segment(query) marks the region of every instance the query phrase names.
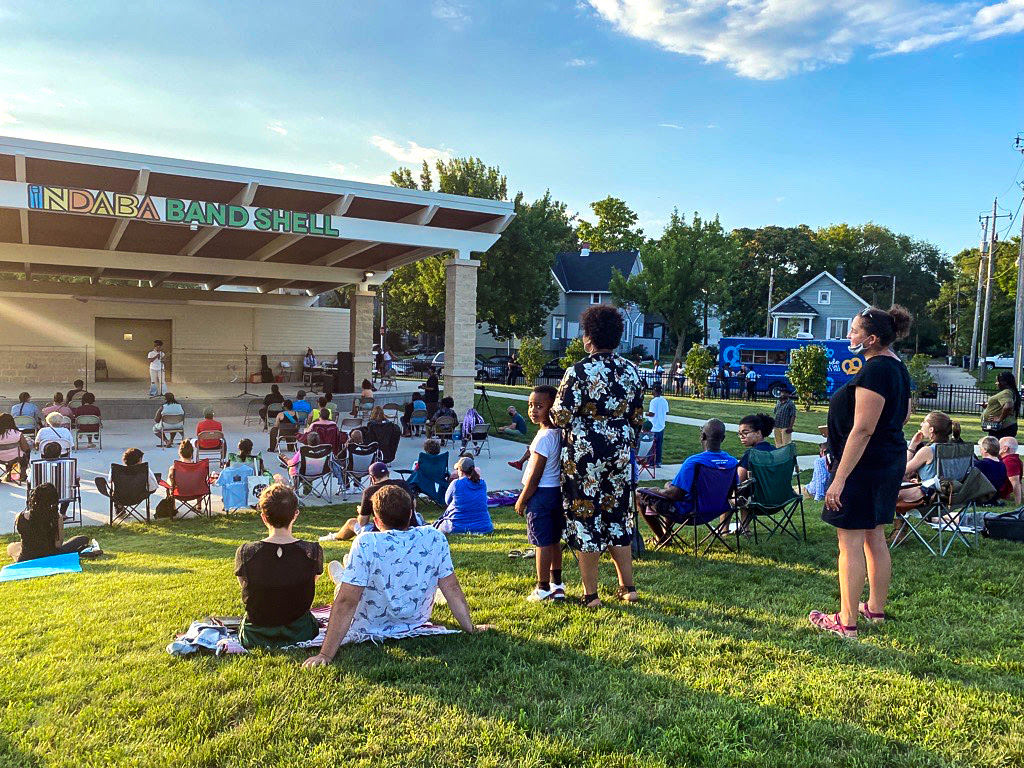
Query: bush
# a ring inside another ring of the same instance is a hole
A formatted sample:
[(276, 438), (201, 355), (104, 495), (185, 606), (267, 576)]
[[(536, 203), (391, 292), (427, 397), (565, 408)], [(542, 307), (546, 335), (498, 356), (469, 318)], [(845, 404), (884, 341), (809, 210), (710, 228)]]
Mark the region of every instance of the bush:
[(566, 369), (588, 356), (581, 338), (575, 338), (567, 346), (564, 356), (560, 358), (559, 362), (562, 368)]
[(545, 353), (539, 339), (533, 338), (526, 338), (521, 340), (518, 355), (519, 362), (522, 368), (526, 384), (531, 387), (542, 370), (545, 361)]
[(907, 365), (908, 372), (910, 376), (912, 387), (913, 404), (916, 409), (918, 399), (927, 390), (935, 384), (934, 378), (928, 369), (928, 365), (930, 361), (930, 356), (923, 354), (916, 354), (911, 359)]
[(805, 411), (809, 411), (811, 405), (816, 397), (826, 391), (827, 385), (828, 358), (826, 349), (818, 344), (808, 344), (792, 351), (790, 365), (787, 371), (787, 375), (795, 390), (797, 399), (804, 407)]
[(635, 345), (626, 356), (635, 363), (639, 363), (648, 356), (648, 349), (643, 345)]
[(684, 364), (684, 374), (691, 384), (698, 397), (704, 398), (707, 385), (709, 372), (715, 366), (715, 359), (708, 348), (695, 343), (687, 354)]

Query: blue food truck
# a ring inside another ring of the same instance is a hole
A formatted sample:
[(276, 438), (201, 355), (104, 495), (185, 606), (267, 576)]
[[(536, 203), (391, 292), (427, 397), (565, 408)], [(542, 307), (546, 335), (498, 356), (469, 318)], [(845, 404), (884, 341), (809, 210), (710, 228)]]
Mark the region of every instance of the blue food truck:
[(848, 340), (829, 340), (744, 337), (726, 337), (719, 340), (719, 371), (727, 367), (733, 372), (729, 382), (734, 391), (744, 388), (735, 377), (741, 365), (758, 373), (757, 392), (769, 392), (776, 398), (783, 386), (793, 389), (786, 374), (792, 351), (810, 344), (816, 344), (824, 347), (829, 361), (826, 394), (830, 395), (860, 370), (864, 361), (861, 355), (850, 352)]

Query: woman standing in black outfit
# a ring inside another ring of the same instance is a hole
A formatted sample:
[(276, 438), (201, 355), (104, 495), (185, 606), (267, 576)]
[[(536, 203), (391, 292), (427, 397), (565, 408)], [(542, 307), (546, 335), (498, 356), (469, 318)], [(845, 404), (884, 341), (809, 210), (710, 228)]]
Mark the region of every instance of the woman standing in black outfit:
[[(895, 305), (888, 311), (869, 306), (853, 319), (849, 335), (851, 351), (862, 353), (865, 361), (859, 372), (831, 396), (827, 423), (829, 446), (833, 459), (832, 481), (827, 491), (822, 519), (837, 528), (839, 545), (839, 580), (841, 607), (839, 613), (827, 614), (813, 610), (809, 618), (814, 627), (846, 637), (856, 638), (858, 614), (874, 624), (883, 620), (891, 573), (891, 561), (884, 528), (892, 522), (906, 464), (907, 446), (902, 430), (910, 414), (910, 379), (907, 369), (890, 345), (908, 334), (912, 318), (905, 308)], [(859, 603), (866, 579), (869, 584), (869, 601)]]

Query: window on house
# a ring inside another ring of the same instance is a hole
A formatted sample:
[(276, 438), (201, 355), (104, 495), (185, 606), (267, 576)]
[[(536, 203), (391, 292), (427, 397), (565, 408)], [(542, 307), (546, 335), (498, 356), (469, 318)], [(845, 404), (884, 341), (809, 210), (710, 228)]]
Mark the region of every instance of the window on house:
[(553, 340), (560, 340), (565, 338), (565, 318), (562, 316), (554, 316), (552, 319), (552, 331), (551, 336)]
[(828, 330), (827, 339), (842, 339), (846, 338), (849, 332), (849, 318), (830, 318), (828, 322)]
[(820, 305), (830, 305), (831, 295), (831, 290), (818, 290), (818, 296), (817, 303)]
[(591, 293), (590, 304), (598, 304), (602, 303), (601, 294), (599, 293)]

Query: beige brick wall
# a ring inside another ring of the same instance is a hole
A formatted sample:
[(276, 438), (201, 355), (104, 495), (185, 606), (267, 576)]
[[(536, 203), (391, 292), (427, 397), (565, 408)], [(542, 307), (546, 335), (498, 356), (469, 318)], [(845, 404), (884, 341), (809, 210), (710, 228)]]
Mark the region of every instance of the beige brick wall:
[(466, 259), (449, 259), (446, 263), (446, 307), (445, 342), (444, 394), (454, 398), (457, 413), (465, 413), (474, 403), (475, 367), (476, 307), (477, 273), (480, 262)]

